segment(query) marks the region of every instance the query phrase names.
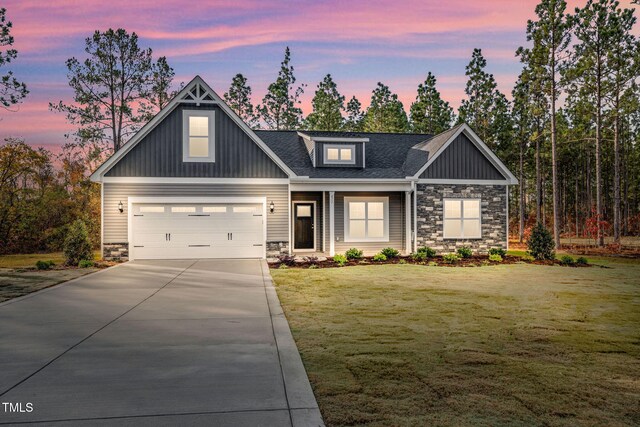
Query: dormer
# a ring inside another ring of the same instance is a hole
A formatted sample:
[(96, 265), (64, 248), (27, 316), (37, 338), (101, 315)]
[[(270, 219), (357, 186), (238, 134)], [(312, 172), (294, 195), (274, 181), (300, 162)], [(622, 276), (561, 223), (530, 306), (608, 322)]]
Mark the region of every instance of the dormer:
[(302, 138), (314, 167), (328, 167), (357, 168), (364, 169), (366, 165), (365, 162), (365, 146), (369, 139), (355, 136), (327, 136), (314, 134), (314, 132), (298, 132), (298, 135)]

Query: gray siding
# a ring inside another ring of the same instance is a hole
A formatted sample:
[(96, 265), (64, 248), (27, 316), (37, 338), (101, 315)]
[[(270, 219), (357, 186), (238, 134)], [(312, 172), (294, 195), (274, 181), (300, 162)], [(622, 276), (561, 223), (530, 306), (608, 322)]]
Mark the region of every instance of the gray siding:
[[(323, 250), (322, 242), (323, 230), (323, 221), (324, 207), (322, 201), (322, 192), (292, 192), (291, 198), (292, 202), (299, 201), (315, 201), (316, 203), (315, 221), (316, 239), (316, 252), (322, 252)], [(292, 210), (292, 236), (295, 231), (293, 224), (295, 220), (294, 215), (296, 211)]]
[(422, 174), (419, 178), (444, 179), (466, 179), (501, 180), (505, 178), (493, 165), (485, 156), (464, 134), (460, 134), (445, 150)]
[[(104, 220), (103, 225), (104, 243), (128, 242), (127, 229), (127, 203), (128, 197), (226, 197), (262, 197), (266, 196), (268, 205), (273, 200), (275, 207), (273, 215), (267, 210), (267, 241), (288, 241), (288, 186), (280, 184), (268, 185), (222, 184), (137, 184), (103, 183), (104, 189)], [(119, 213), (117, 206), (121, 200), (124, 206), (124, 213)]]
[[(335, 143), (315, 142), (316, 167), (359, 168), (364, 168), (363, 157), (364, 143), (361, 142), (357, 143), (349, 142), (341, 143), (339, 142)], [(324, 144), (331, 145), (355, 145), (355, 160), (356, 160), (355, 164), (324, 164)]]
[[(392, 247), (400, 251), (404, 251), (405, 233), (404, 192), (335, 192), (335, 236), (336, 240), (334, 245), (335, 249), (335, 253), (343, 253), (350, 248), (355, 247), (364, 251), (365, 255), (372, 255), (378, 252), (383, 248), (388, 247)], [(344, 197), (367, 197), (389, 197), (389, 242), (344, 242)], [(327, 243), (326, 250), (329, 251), (329, 234), (327, 231)], [(329, 194), (327, 191), (326, 196), (326, 206), (329, 206)], [(329, 224), (329, 214), (327, 211), (326, 216), (326, 223)]]
[[(169, 115), (110, 170), (105, 176), (122, 177), (225, 177), (250, 178), (286, 178), (287, 176), (241, 128), (217, 106), (206, 105), (198, 107), (190, 105), (179, 105)], [(192, 110), (197, 109), (215, 110), (215, 163), (183, 162), (182, 109)]]

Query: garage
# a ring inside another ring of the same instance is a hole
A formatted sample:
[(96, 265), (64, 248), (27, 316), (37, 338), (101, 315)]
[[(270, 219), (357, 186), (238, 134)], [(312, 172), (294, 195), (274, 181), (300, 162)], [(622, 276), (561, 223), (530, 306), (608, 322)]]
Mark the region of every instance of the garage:
[(139, 202), (129, 200), (130, 228), (130, 259), (182, 259), (205, 258), (263, 258), (265, 254), (265, 240), (264, 203), (223, 203), (219, 202), (203, 203), (175, 202), (171, 203), (149, 201)]

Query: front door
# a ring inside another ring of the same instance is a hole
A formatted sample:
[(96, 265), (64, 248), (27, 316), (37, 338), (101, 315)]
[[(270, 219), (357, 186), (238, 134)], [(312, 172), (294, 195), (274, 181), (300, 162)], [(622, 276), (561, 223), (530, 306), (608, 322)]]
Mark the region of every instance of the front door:
[(314, 250), (314, 203), (294, 203), (294, 249), (299, 250)]

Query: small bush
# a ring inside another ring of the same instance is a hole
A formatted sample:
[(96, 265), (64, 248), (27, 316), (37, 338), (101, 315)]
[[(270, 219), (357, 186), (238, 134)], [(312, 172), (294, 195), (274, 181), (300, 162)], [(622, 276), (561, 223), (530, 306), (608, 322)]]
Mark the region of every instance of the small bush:
[(458, 262), (460, 260), (460, 256), (458, 254), (454, 253), (447, 253), (449, 254), (444, 254), (442, 257), (444, 262), (450, 264), (454, 264)]
[(535, 260), (535, 258), (529, 254), (524, 254), (526, 255), (521, 256), (521, 260), (527, 262), (531, 262)]
[(490, 260), (488, 261), (497, 262), (502, 262), (503, 260), (502, 256), (498, 254), (490, 254), (488, 258)]
[(420, 253), (425, 255), (423, 256), (426, 258), (432, 258), (436, 256), (436, 250), (433, 249), (429, 247), (421, 247), (417, 249), (416, 253)]
[(319, 268), (317, 264), (311, 264), (309, 267), (309, 269), (317, 269)]
[(404, 259), (400, 259), (398, 262), (398, 264), (407, 264), (407, 261)]
[(490, 262), (487, 260), (482, 260), (481, 262), (481, 266), (486, 266), (490, 265)]
[(551, 260), (555, 259), (555, 244), (552, 236), (548, 230), (539, 222), (532, 231), (527, 243), (528, 251), (536, 260)]
[(388, 247), (381, 250), (380, 253), (384, 255), (387, 259), (397, 258), (400, 254), (400, 252), (394, 248)]
[(426, 265), (433, 267), (438, 266), (438, 264), (436, 262), (432, 261), (431, 261)]
[(426, 254), (423, 252), (416, 252), (411, 254), (412, 259), (418, 262), (421, 261), (425, 261), (427, 258)]
[(341, 267), (345, 265), (347, 261), (347, 257), (346, 256), (341, 254), (338, 254), (333, 257), (333, 261)]
[(89, 268), (94, 266), (95, 264), (93, 261), (89, 260), (82, 260), (78, 263), (78, 267), (81, 268)]
[(349, 260), (357, 260), (362, 258), (363, 256), (363, 251), (356, 248), (349, 248), (345, 253), (346, 258)]
[(56, 264), (53, 261), (49, 260), (48, 261), (38, 260), (35, 265), (38, 270), (48, 270)]
[(93, 257), (92, 251), (87, 229), (85, 224), (82, 220), (78, 219), (71, 224), (64, 245), (64, 254), (66, 261), (66, 265), (75, 266), (82, 260), (91, 260)]
[(561, 263), (564, 265), (573, 265), (575, 262), (573, 258), (569, 255), (563, 255), (560, 259)]
[(282, 265), (293, 266), (295, 263), (295, 257), (292, 255), (279, 255), (277, 258), (281, 264)]
[(287, 264), (281, 263), (283, 264), (280, 264), (278, 268), (281, 269), (287, 269), (289, 268)]
[(373, 261), (380, 262), (386, 261), (387, 260), (387, 256), (384, 253), (380, 252), (382, 253), (378, 253), (373, 256)]
[(472, 256), (472, 252), (471, 248), (463, 246), (457, 249), (457, 254), (462, 258), (469, 258)]
[(576, 264), (581, 265), (588, 265), (588, 261), (587, 258), (581, 256), (576, 259)]
[(488, 253), (490, 254), (488, 255), (499, 255), (503, 258), (507, 255), (506, 250), (502, 248), (490, 248)]

